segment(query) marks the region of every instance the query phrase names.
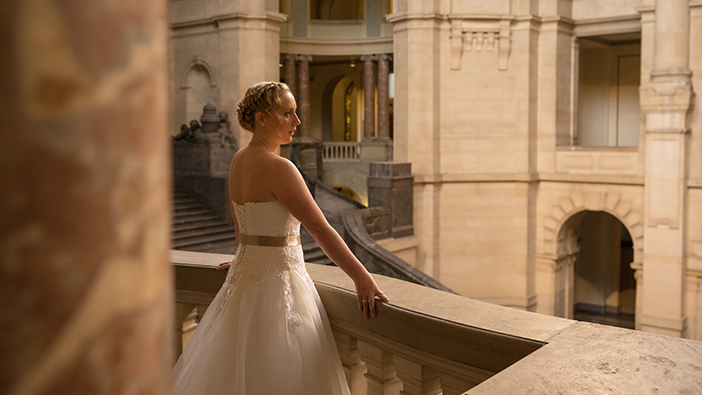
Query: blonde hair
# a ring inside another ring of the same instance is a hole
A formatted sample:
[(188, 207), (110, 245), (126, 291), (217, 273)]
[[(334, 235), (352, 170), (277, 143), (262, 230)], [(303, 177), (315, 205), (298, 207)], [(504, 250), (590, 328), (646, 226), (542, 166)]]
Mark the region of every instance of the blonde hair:
[(281, 96), (285, 93), (290, 91), (289, 87), (284, 83), (267, 81), (258, 83), (248, 88), (244, 96), (237, 104), (237, 117), (240, 125), (245, 129), (254, 133), (255, 125), (255, 115), (258, 111), (269, 116), (280, 106), (281, 100)]

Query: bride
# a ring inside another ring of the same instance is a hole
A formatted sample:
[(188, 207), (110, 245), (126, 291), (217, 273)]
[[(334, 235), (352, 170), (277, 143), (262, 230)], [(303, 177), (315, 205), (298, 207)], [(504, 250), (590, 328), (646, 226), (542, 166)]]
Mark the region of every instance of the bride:
[(212, 302), (187, 346), (174, 368), (174, 395), (269, 395), (329, 395), (350, 394), (326, 313), (312, 281), (305, 269), (299, 233), (300, 222), (306, 228), (328, 257), (352, 279), (355, 285), (359, 309), (366, 317), (375, 315), (375, 300), (389, 301), (367, 271), (351, 252), (338, 234), (329, 224), (316, 204), (297, 168), (288, 160), (275, 154), (280, 145), (290, 143), (300, 121), (296, 114), (296, 102), (287, 85), (277, 82), (261, 82), (249, 88), (237, 108), (238, 119), (241, 126), (253, 133), (251, 142), (234, 155), (230, 168), (229, 192), (236, 228), (236, 239), (239, 245), (224, 284)]

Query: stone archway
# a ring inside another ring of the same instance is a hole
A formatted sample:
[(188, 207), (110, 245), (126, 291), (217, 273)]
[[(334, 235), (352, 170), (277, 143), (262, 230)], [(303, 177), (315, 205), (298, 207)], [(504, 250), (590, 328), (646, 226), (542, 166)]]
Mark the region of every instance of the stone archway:
[[(543, 243), (542, 247), (545, 254), (538, 258), (536, 282), (538, 299), (537, 312), (569, 318), (573, 318), (573, 307), (576, 303), (575, 286), (575, 264), (581, 249), (577, 230), (589, 212), (604, 212), (618, 220), (631, 238), (632, 263), (631, 267), (635, 272), (637, 298), (641, 295), (641, 284), (643, 244), (643, 215), (640, 209), (635, 209), (633, 202), (618, 193), (606, 192), (589, 192), (573, 192), (565, 196), (561, 196), (551, 210), (551, 215), (544, 218), (542, 224)], [(641, 309), (637, 299), (636, 308)]]
[(634, 329), (636, 282), (631, 264), (633, 260), (633, 243), (630, 234), (622, 222), (612, 215), (604, 211), (594, 211), (584, 210), (573, 215), (565, 222), (559, 233), (558, 256), (555, 272), (555, 279), (556, 288), (554, 304), (554, 314), (562, 317)]

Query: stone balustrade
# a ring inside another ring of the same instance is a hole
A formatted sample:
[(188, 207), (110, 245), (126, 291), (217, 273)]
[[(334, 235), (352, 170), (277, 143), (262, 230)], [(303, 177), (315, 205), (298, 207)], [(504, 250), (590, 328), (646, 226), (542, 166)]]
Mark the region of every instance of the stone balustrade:
[(360, 148), (360, 143), (356, 142), (324, 142), (323, 159), (325, 161), (358, 161), (360, 158), (361, 149)]
[[(702, 385), (702, 342), (575, 321), (498, 306), (387, 277), (374, 275), (376, 281), (390, 299), (390, 303), (378, 303), (378, 317), (365, 319), (358, 310), (352, 282), (339, 268), (308, 264), (308, 271), (315, 282), (330, 320), (348, 382), (354, 395), (406, 394), (417, 395), (564, 393), (616, 393), (620, 394), (663, 393), (698, 393)], [(183, 322), (192, 325), (192, 316), (187, 316), (199, 305), (199, 314), (214, 296), (226, 273), (214, 270), (219, 263), (230, 260), (232, 256), (178, 251), (172, 251), (176, 285), (176, 333), (182, 334)]]

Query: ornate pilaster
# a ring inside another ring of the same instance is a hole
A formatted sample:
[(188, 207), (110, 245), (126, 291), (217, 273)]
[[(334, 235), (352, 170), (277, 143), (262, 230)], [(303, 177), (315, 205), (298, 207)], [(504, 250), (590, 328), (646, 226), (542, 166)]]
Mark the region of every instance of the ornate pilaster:
[(310, 114), (309, 91), (309, 63), (313, 60), (311, 55), (297, 55), (298, 64), (298, 70), (299, 88), (298, 97), (298, 112), (301, 124), (298, 127), (298, 137), (309, 138), (309, 124)]
[(686, 213), (685, 207), (687, 188), (687, 142), (689, 138), (688, 113), (691, 107), (692, 91), (689, 66), (689, 0), (657, 0), (655, 12), (655, 51), (650, 83), (642, 87), (640, 97), (641, 107), (645, 120), (646, 141), (645, 150), (645, 211), (642, 312), (639, 325), (643, 330), (675, 336), (681, 336), (685, 329), (684, 294)]
[(393, 58), (387, 54), (382, 54), (378, 56), (378, 137), (385, 139), (390, 139), (389, 116), (389, 87), (388, 83), (389, 73), (389, 61)]
[(360, 60), (364, 62), (364, 121), (363, 125), (364, 134), (364, 138), (375, 138), (375, 65), (374, 63), (377, 59), (377, 55), (363, 55)]

